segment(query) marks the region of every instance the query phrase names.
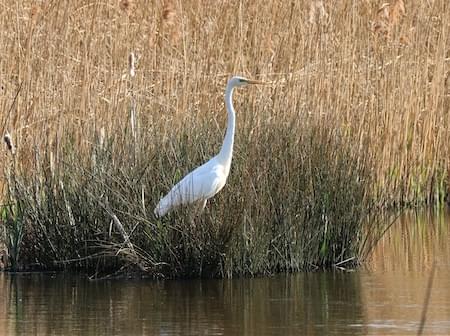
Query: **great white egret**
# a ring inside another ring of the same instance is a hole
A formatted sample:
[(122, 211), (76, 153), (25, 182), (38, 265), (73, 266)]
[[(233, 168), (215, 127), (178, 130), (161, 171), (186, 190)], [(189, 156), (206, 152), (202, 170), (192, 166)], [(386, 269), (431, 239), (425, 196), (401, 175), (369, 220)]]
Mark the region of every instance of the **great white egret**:
[(234, 88), (251, 84), (264, 84), (263, 82), (235, 76), (228, 81), (225, 92), (225, 102), (228, 115), (227, 128), (223, 143), (220, 152), (214, 157), (188, 174), (171, 189), (169, 193), (160, 200), (154, 211), (156, 217), (162, 217), (177, 206), (196, 203), (199, 207), (201, 212), (206, 205), (208, 199), (212, 197), (220, 191), (224, 186), (228, 177), (232, 160), (235, 129), (235, 112), (232, 101), (232, 97)]

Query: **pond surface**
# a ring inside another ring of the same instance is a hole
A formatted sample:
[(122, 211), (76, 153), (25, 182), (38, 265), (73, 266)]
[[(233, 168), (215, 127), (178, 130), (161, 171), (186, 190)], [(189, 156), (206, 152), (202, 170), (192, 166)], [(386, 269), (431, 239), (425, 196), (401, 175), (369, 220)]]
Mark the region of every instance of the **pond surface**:
[(436, 263), (435, 274), (426, 319), (424, 335), (450, 335), (450, 215), (447, 211), (438, 215), (430, 213), (408, 214), (402, 216), (378, 245), (370, 263), (354, 272), (340, 271), (275, 276), (270, 278), (223, 280), (162, 281), (126, 280), (90, 281), (83, 278), (66, 275), (34, 274), (11, 275), (0, 273), (0, 335), (30, 334), (77, 335), (288, 335), (415, 335), (419, 325), (427, 287), (434, 261)]

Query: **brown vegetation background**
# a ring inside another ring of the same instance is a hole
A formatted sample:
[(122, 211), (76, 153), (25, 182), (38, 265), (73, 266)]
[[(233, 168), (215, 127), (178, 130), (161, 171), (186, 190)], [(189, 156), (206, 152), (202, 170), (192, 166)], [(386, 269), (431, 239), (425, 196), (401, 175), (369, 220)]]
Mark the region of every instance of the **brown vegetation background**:
[[(50, 153), (52, 169), (58, 166), (61, 147), (70, 138), (82, 153), (98, 134), (125, 138), (131, 134), (123, 131), (133, 122), (136, 130), (162, 139), (187, 132), (189, 141), (213, 143), (217, 149), (221, 141), (226, 118), (223, 103), (223, 89), (228, 77), (237, 74), (274, 81), (270, 87), (246, 90), (237, 95), (238, 129), (247, 129), (250, 142), (264, 141), (262, 124), (286, 127), (286, 132), (299, 132), (289, 125), (322, 125), (351, 140), (355, 152), (371, 156), (376, 179), (373, 192), (386, 202), (411, 202), (439, 197), (445, 192), (450, 150), (449, 114), (450, 90), (449, 68), (450, 60), (450, 5), (447, 0), (379, 2), (370, 0), (360, 1), (155, 1), (27, 1), (2, 1), (0, 8), (0, 132), (11, 135), (15, 151), (15, 160), (25, 169), (33, 170), (32, 159), (41, 149)], [(0, 170), (11, 164), (11, 153), (5, 144), (0, 152)], [(132, 51), (137, 55), (136, 77), (129, 76), (128, 57)], [(207, 123), (212, 131), (210, 137), (196, 133), (197, 125)], [(137, 105), (136, 119), (130, 117), (130, 106), (133, 96)]]

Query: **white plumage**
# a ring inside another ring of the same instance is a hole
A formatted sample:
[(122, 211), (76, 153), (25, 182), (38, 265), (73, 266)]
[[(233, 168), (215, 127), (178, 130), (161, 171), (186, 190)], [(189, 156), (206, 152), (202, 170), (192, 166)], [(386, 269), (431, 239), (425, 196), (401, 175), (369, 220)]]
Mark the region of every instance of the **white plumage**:
[(181, 205), (197, 203), (202, 211), (206, 205), (207, 200), (219, 192), (225, 185), (229, 174), (233, 152), (233, 148), (235, 128), (235, 112), (233, 107), (232, 98), (233, 91), (235, 87), (242, 86), (249, 84), (262, 84), (262, 82), (251, 80), (241, 77), (236, 76), (231, 78), (228, 82), (225, 93), (225, 101), (228, 114), (228, 122), (227, 129), (222, 147), (219, 153), (206, 163), (198, 167), (187, 175), (172, 188), (169, 193), (160, 200), (154, 211), (157, 217), (162, 217), (173, 209)]

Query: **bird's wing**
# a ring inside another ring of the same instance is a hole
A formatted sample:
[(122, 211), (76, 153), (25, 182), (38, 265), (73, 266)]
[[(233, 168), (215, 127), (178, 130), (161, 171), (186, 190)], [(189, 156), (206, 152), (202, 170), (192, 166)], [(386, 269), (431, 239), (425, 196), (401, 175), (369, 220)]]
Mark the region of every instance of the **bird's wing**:
[(215, 195), (225, 184), (226, 178), (221, 172), (221, 170), (210, 161), (205, 164), (197, 168), (186, 176), (172, 188), (170, 192), (159, 202), (156, 209), (160, 216), (162, 216), (173, 208), (183, 204), (189, 204), (201, 200), (207, 199)]

